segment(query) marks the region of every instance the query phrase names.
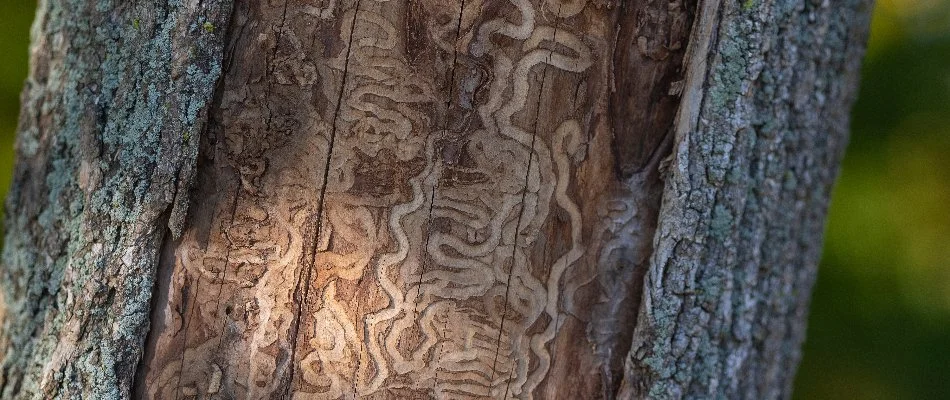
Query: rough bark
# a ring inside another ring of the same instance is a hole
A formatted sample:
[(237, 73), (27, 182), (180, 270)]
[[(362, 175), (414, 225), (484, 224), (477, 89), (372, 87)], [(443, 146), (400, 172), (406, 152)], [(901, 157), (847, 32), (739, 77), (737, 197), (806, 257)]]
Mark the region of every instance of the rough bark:
[(35, 27), (31, 77), (24, 92), (15, 182), (9, 200), (0, 297), (0, 398), (229, 398), (684, 398), (783, 398), (790, 394), (829, 192), (846, 139), (847, 120), (867, 27), (868, 2), (720, 1), (400, 1), (208, 1), (165, 6), (43, 1)]
[(216, 3), (164, 5), (117, 1), (48, 1), (40, 1), (32, 35), (30, 76), (25, 85), (16, 152), (18, 158), (13, 183), (7, 199), (6, 231), (0, 280), (3, 321), (0, 342), (0, 397), (7, 399), (30, 398), (128, 398), (148, 327), (148, 318), (159, 249), (165, 237), (180, 232), (186, 211), (188, 188), (194, 172), (199, 135), (220, 69), (223, 35), (213, 27), (224, 26), (230, 8)]
[(703, 2), (689, 52), (687, 87), (676, 125), (676, 143), (664, 182), (663, 204), (630, 355), (627, 360), (621, 397), (682, 398), (787, 398), (790, 394), (805, 332), (808, 304), (820, 256), (824, 222), (830, 193), (847, 140), (849, 113), (854, 99), (869, 26), (870, 1), (850, 0), (833, 3), (829, 1), (717, 2)]

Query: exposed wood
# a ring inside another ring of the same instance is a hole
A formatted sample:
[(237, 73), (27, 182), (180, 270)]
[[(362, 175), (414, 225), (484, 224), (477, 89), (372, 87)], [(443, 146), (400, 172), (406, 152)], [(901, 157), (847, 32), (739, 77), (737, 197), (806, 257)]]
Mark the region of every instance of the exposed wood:
[(786, 0), (733, 2), (677, 0), (452, 0), (206, 1), (166, 7), (48, 0), (41, 4), (21, 123), (16, 182), (10, 197), (0, 296), (0, 398), (565, 398), (787, 398), (797, 360), (828, 194), (846, 137), (847, 118), (866, 32), (868, 5), (862, 0), (836, 5)]
[[(304, 393), (323, 398), (366, 395), (404, 397), (609, 396), (616, 390), (632, 331), (640, 286), (659, 203), (656, 164), (662, 158), (676, 103), (669, 86), (678, 77), (689, 15), (685, 4), (633, 3), (618, 7), (580, 2), (379, 2), (367, 0), (334, 3), (323, 8), (299, 4), (239, 3), (232, 24), (231, 59), (206, 143), (199, 186), (183, 240), (171, 244), (161, 268), (169, 275), (167, 302), (156, 312), (144, 390), (149, 396), (170, 397), (202, 393), (254, 398)], [(640, 141), (648, 148), (619, 161), (611, 149)], [(625, 48), (638, 39), (666, 53), (662, 56)], [(641, 27), (665, 26), (667, 19), (683, 25), (675, 30), (642, 31)], [(658, 105), (632, 94), (651, 85)], [(612, 114), (621, 114), (640, 129), (622, 129)]]

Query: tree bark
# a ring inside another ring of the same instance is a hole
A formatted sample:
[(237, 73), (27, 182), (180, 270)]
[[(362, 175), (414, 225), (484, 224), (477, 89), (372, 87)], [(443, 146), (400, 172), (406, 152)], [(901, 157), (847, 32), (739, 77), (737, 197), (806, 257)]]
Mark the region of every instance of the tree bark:
[(0, 287), (0, 398), (788, 398), (798, 360), (830, 191), (843, 150), (868, 23), (870, 1), (734, 1), (427, 0), (288, 2), (239, 0), (151, 4), (44, 0), (39, 5), (17, 144), (18, 164), (8, 202)]

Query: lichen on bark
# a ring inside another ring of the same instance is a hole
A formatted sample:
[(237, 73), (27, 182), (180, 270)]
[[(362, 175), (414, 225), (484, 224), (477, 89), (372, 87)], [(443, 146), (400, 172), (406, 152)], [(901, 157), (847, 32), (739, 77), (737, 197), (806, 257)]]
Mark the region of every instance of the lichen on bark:
[(32, 34), (30, 77), (25, 84), (16, 149), (18, 161), (7, 202), (6, 235), (0, 270), (0, 284), (5, 310), (0, 337), (0, 397), (9, 399), (32, 398), (127, 398), (147, 329), (149, 305), (159, 247), (167, 232), (176, 233), (185, 214), (199, 137), (221, 66), (222, 34), (202, 30), (202, 23), (227, 24), (231, 3), (223, 1), (152, 3), (112, 1), (40, 0)]
[(24, 90), (14, 184), (8, 199), (5, 246), (0, 267), (0, 394), (1, 398), (260, 397), (424, 397), (786, 398), (794, 375), (829, 193), (846, 139), (847, 121), (868, 21), (869, 1), (691, 1), (465, 0), (351, 0), (320, 3), (280, 1), (177, 1), (162, 5), (117, 1), (44, 0), (34, 27), (31, 74)]
[(824, 219), (831, 190), (847, 140), (849, 110), (856, 94), (858, 71), (865, 45), (871, 1), (861, 0), (838, 2), (777, 0), (746, 2), (702, 2), (693, 51), (687, 55), (688, 83), (676, 128), (676, 142), (668, 170), (652, 260), (644, 284), (644, 293), (621, 396), (632, 398), (731, 398), (768, 399), (789, 397), (804, 335), (808, 303), (820, 254)]

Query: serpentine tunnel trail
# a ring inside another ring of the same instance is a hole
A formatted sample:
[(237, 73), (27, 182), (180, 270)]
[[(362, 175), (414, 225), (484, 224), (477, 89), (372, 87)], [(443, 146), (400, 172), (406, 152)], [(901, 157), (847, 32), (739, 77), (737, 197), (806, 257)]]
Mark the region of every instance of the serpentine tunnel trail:
[[(329, 1), (321, 5), (238, 1), (231, 21), (227, 67), (201, 148), (199, 182), (191, 215), (181, 239), (167, 244), (161, 268), (168, 274), (167, 301), (154, 314), (144, 378), (147, 397), (182, 398), (204, 394), (238, 398), (432, 397), (437, 398), (550, 398), (554, 394), (615, 392), (634, 321), (617, 317), (635, 308), (659, 202), (657, 160), (618, 160), (611, 149), (617, 136), (609, 111), (620, 92), (644, 83), (613, 77), (613, 63), (645, 62), (644, 55), (617, 56), (615, 46), (628, 39), (631, 10), (594, 2), (535, 0), (441, 2), (437, 1)], [(661, 48), (667, 40), (684, 40), (688, 26), (653, 34), (643, 46)], [(676, 53), (648, 74), (674, 79), (682, 55)], [(677, 3), (652, 18), (688, 19), (687, 6)], [(623, 134), (643, 135), (646, 143), (667, 135), (668, 125)], [(620, 163), (642, 165), (634, 173), (617, 174)], [(664, 154), (663, 146), (648, 144), (650, 154)], [(652, 89), (668, 96), (662, 82)]]
[(870, 0), (813, 1), (787, 0), (210, 0), (163, 2), (40, 0), (32, 36), (30, 75), (22, 92), (13, 183), (7, 199), (0, 269), (0, 397), (13, 400), (42, 398), (147, 399), (380, 399), (789, 398), (800, 354), (830, 193), (844, 149), (871, 9)]

